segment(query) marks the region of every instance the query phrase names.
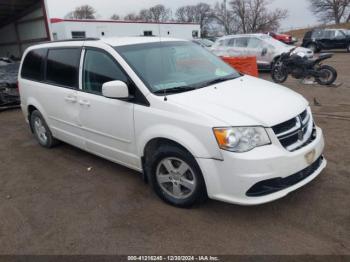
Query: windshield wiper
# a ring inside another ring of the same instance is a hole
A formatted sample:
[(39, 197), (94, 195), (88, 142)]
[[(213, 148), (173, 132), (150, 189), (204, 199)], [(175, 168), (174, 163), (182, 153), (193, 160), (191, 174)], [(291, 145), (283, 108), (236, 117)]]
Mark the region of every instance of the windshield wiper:
[(153, 92), (156, 94), (161, 94), (165, 93), (164, 94), (178, 93), (190, 91), (197, 89), (195, 87), (187, 86), (180, 86), (178, 87), (168, 88), (155, 91)]
[(239, 77), (240, 77), (240, 75), (238, 76), (229, 76), (217, 78), (216, 79), (205, 82), (201, 85), (204, 87), (209, 86), (215, 84), (224, 82), (235, 79)]

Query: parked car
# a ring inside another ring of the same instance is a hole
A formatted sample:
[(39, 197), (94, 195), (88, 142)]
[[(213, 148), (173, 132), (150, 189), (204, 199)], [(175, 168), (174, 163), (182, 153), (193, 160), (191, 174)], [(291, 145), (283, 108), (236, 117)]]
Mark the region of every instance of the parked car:
[(297, 42), (297, 39), (292, 37), (291, 35), (284, 34), (280, 34), (272, 32), (268, 32), (267, 34), (277, 40), (289, 45), (291, 45)]
[[(294, 46), (285, 44), (265, 34), (246, 34), (242, 35), (237, 35), (227, 36), (223, 37), (216, 41), (211, 50), (215, 54), (218, 56), (230, 56), (234, 57), (245, 56), (256, 56), (259, 69), (266, 69), (270, 70), (279, 57), (284, 53), (288, 52), (295, 47)], [(307, 58), (312, 58), (314, 54), (311, 50), (303, 48), (297, 48), (294, 53), (303, 53)]]
[(302, 45), (303, 47), (307, 47), (315, 52), (319, 52), (323, 50), (340, 49), (347, 49), (348, 52), (350, 52), (350, 35), (346, 34), (345, 30), (339, 29), (316, 29), (307, 32), (304, 37)]
[(0, 110), (7, 109), (19, 106), (20, 100), (18, 91), (17, 86), (17, 77), (20, 63), (15, 62), (8, 58), (0, 58)]
[(214, 42), (210, 40), (202, 38), (203, 39), (199, 39), (200, 38), (196, 39), (193, 39), (192, 42), (201, 46), (205, 48), (209, 49), (213, 46)]
[(141, 172), (145, 180), (149, 182), (160, 198), (173, 205), (181, 207), (190, 206), (207, 198), (245, 205), (256, 205), (276, 200), (305, 185), (318, 176), (327, 164), (323, 157), (324, 141), (322, 130), (314, 124), (312, 113), (307, 101), (300, 95), (284, 87), (249, 76), (243, 76), (210, 52), (188, 41), (147, 37), (99, 39), (47, 43), (29, 47), (23, 56), (19, 78), (19, 85), (23, 114), (40, 145), (50, 149), (60, 140), (99, 156)]

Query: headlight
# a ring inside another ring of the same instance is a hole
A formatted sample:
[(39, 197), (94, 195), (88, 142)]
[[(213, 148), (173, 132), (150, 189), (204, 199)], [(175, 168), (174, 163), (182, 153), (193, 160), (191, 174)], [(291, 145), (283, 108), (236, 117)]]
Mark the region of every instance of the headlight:
[(271, 142), (265, 128), (261, 127), (231, 127), (227, 128), (214, 128), (214, 133), (220, 148), (226, 150), (233, 152), (246, 152), (260, 146), (271, 144)]

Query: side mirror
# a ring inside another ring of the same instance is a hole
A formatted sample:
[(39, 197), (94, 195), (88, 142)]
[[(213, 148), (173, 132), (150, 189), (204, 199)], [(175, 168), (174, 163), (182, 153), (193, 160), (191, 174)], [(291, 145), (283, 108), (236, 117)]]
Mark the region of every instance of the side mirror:
[(104, 83), (102, 87), (102, 94), (104, 97), (116, 99), (125, 99), (129, 98), (129, 92), (127, 84), (121, 81), (117, 80), (116, 81), (112, 81)]
[(268, 50), (265, 46), (262, 50), (262, 51), (261, 55), (264, 56), (267, 54)]

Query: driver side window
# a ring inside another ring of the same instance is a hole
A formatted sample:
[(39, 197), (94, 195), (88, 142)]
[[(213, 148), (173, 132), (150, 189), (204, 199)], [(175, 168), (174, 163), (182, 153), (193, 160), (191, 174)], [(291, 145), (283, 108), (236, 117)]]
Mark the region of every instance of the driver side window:
[(102, 95), (102, 85), (107, 82), (118, 80), (128, 83), (128, 79), (124, 73), (112, 58), (104, 52), (95, 50), (91, 50), (87, 49), (85, 53), (84, 63), (83, 70), (83, 90), (89, 93), (97, 94)]

